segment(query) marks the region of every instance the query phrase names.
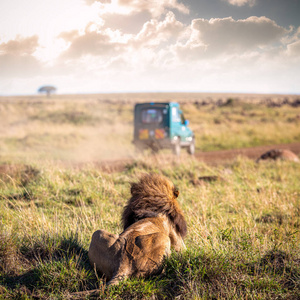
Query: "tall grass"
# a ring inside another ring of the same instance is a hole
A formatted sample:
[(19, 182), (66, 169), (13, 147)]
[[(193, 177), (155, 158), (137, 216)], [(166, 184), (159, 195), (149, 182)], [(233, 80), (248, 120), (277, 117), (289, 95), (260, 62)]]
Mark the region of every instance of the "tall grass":
[[(166, 298), (193, 299), (298, 299), (300, 291), (300, 245), (299, 240), (300, 212), (299, 165), (291, 162), (269, 162), (258, 164), (241, 157), (230, 163), (213, 167), (192, 159), (182, 162), (171, 163), (149, 158), (147, 163), (137, 160), (121, 172), (107, 174), (91, 165), (81, 169), (62, 169), (54, 165), (42, 166), (6, 165), (0, 181), (1, 194), (0, 207), (1, 214), (0, 265), (0, 298), (47, 299), (83, 298), (118, 299), (162, 299)], [(157, 172), (169, 177), (180, 189), (179, 201), (187, 218), (189, 232), (186, 241), (188, 250), (180, 254), (173, 254), (165, 263), (165, 272), (159, 276), (148, 279), (130, 279), (113, 288), (105, 288), (103, 281), (88, 264), (87, 251), (92, 232), (101, 228), (117, 233), (121, 233), (120, 218), (122, 209), (129, 197), (129, 182), (134, 181), (142, 172)], [(196, 180), (204, 176), (215, 176), (215, 181)]]
[[(131, 95), (121, 95), (56, 96), (52, 98), (32, 97), (0, 98), (0, 299), (211, 299), (300, 299), (300, 207), (299, 164), (287, 161), (265, 162), (257, 164), (251, 160), (241, 157), (218, 166), (212, 166), (184, 156), (180, 159), (171, 159), (167, 156), (147, 156), (136, 159), (132, 143), (133, 103), (156, 99), (160, 101), (173, 100), (182, 102), (182, 109), (195, 132), (198, 150), (205, 151), (298, 141), (300, 136), (299, 116), (300, 108), (286, 104), (272, 108), (251, 96), (239, 95), (242, 100), (218, 101), (220, 96), (204, 95), (205, 99), (200, 101), (197, 94)], [(87, 253), (91, 236), (94, 231), (102, 228), (114, 233), (121, 233), (120, 215), (129, 195), (130, 182), (135, 181), (143, 172), (154, 172), (163, 174), (172, 180), (180, 190), (179, 201), (188, 222), (187, 251), (178, 254), (174, 253), (165, 262), (164, 272), (159, 276), (143, 279), (131, 278), (114, 287), (106, 288), (105, 281), (89, 265)], [(102, 160), (135, 157), (122, 171), (106, 172), (96, 163)]]

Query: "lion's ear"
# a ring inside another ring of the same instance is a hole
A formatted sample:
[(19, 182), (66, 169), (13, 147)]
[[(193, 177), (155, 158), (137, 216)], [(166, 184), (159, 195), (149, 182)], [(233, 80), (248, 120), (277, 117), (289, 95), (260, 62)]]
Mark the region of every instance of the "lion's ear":
[(132, 183), (131, 186), (131, 196), (132, 194), (133, 196), (134, 192), (135, 194), (138, 189), (138, 184), (136, 183)]
[(176, 199), (179, 195), (179, 190), (176, 188), (175, 187), (173, 193), (175, 197)]

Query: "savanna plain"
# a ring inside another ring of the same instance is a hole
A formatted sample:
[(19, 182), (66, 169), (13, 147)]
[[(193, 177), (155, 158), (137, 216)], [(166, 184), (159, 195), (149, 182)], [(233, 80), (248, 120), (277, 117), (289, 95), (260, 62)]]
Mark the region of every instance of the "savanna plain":
[[(136, 154), (132, 144), (134, 103), (148, 101), (178, 101), (196, 136), (196, 152), (202, 152), (268, 145), (300, 142), (300, 97), (287, 95), (207, 94), (166, 94), (73, 95), (0, 97), (0, 299), (300, 299), (300, 163), (285, 160), (256, 162), (244, 156), (238, 156), (233, 159), (208, 163), (182, 153), (181, 157), (174, 157), (167, 149), (156, 155), (150, 153)], [(187, 249), (181, 253), (174, 253), (166, 259), (164, 271), (161, 275), (144, 279), (127, 279), (116, 286), (106, 287), (105, 282), (89, 265), (87, 253), (92, 233), (98, 229), (105, 229), (113, 233), (121, 233), (121, 212), (130, 196), (130, 183), (137, 181), (140, 175), (149, 172), (160, 173), (172, 180), (181, 192), (178, 200), (184, 212), (188, 225), (188, 234), (185, 240)], [(110, 161), (126, 161), (120, 169), (109, 169)], [(209, 181), (198, 178), (214, 178)]]

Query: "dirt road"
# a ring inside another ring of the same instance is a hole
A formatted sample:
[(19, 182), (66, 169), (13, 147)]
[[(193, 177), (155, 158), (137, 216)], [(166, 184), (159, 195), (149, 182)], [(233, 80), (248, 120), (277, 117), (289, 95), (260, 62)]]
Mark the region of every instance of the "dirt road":
[[(260, 146), (248, 148), (244, 148), (227, 150), (223, 150), (207, 152), (197, 152), (194, 157), (199, 160), (209, 164), (218, 164), (223, 162), (232, 160), (238, 156), (243, 156), (247, 157), (251, 159), (257, 159), (260, 155), (269, 150), (274, 149), (287, 149), (292, 151), (299, 156), (300, 150), (300, 142), (296, 142), (298, 143), (284, 144), (271, 145), (265, 146)], [(134, 159), (125, 158), (127, 159), (122, 159), (97, 163), (97, 166), (101, 169), (105, 171), (112, 172), (121, 171), (125, 169), (128, 165), (134, 162)], [(164, 161), (172, 161), (177, 160), (175, 156), (171, 154), (163, 157)], [(184, 152), (180, 159), (182, 160), (189, 155), (186, 154)], [(146, 156), (144, 160), (147, 160)]]
[(203, 161), (208, 163), (234, 159), (236, 157), (240, 155), (245, 156), (252, 159), (257, 159), (260, 155), (269, 150), (274, 149), (286, 149), (290, 150), (299, 156), (300, 150), (300, 143), (292, 143), (290, 144), (283, 144), (264, 146), (260, 146), (248, 148), (235, 149), (227, 150), (216, 151), (206, 152), (199, 152), (195, 154), (196, 158)]

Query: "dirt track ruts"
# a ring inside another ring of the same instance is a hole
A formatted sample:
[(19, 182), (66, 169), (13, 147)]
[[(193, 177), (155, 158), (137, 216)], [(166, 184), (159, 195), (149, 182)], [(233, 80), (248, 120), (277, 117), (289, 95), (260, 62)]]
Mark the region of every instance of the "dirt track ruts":
[[(274, 149), (286, 149), (290, 150), (299, 156), (300, 150), (300, 142), (294, 142), (296, 143), (285, 144), (281, 144), (262, 146), (253, 147), (249, 148), (245, 148), (225, 150), (221, 150), (208, 152), (199, 152), (195, 153), (194, 157), (198, 160), (202, 161), (209, 164), (218, 164), (223, 162), (232, 160), (238, 156), (243, 156), (247, 157), (251, 159), (257, 159), (260, 155), (269, 150)], [(97, 165), (102, 170), (110, 172), (122, 171), (130, 164), (134, 162), (135, 159), (125, 158), (116, 160), (99, 162)], [(173, 161), (177, 159), (175, 156), (170, 154), (171, 155), (164, 155), (164, 161)], [(188, 155), (184, 153), (179, 160), (184, 160)], [(147, 160), (146, 156), (144, 160)]]

